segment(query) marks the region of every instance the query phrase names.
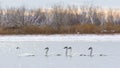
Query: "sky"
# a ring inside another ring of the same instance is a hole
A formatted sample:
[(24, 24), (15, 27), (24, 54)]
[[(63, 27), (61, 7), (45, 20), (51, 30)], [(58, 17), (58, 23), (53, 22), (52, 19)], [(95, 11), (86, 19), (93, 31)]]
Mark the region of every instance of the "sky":
[(37, 8), (42, 7), (49, 8), (49, 7), (54, 5), (55, 4), (61, 3), (65, 5), (73, 5), (80, 6), (81, 5), (90, 3), (96, 5), (100, 6), (104, 8), (104, 7), (107, 8), (120, 8), (120, 3), (119, 5), (120, 1), (120, 0), (0, 0), (0, 3), (1, 7), (5, 8), (12, 7), (18, 7), (25, 6), (27, 8)]

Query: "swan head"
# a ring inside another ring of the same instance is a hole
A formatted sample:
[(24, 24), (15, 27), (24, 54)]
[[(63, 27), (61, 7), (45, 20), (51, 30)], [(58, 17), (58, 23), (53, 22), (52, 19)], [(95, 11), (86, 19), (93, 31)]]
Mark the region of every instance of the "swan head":
[(65, 46), (64, 49), (67, 49), (69, 47)]
[(67, 48), (70, 49), (72, 49), (72, 47)]
[(45, 50), (50, 48), (46, 47)]
[(92, 48), (93, 47), (89, 47), (88, 50), (91, 50)]

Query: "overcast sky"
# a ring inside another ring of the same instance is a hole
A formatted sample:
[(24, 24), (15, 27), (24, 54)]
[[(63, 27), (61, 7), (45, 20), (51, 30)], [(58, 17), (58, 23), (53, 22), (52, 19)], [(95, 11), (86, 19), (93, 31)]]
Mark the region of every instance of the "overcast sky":
[(34, 8), (43, 7), (47, 7), (48, 8), (54, 4), (59, 3), (61, 3), (73, 5), (78, 5), (78, 6), (83, 4), (87, 4), (89, 2), (90, 3), (104, 7), (113, 8), (120, 8), (120, 0), (0, 0), (0, 3), (2, 7), (15, 7), (24, 6), (28, 8)]

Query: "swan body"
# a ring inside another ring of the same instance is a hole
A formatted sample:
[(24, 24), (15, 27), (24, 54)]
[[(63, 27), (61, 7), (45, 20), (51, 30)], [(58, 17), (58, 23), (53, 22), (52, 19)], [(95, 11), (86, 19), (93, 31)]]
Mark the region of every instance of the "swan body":
[(18, 55), (21, 57), (27, 57), (36, 56), (34, 54), (30, 53), (23, 53)]

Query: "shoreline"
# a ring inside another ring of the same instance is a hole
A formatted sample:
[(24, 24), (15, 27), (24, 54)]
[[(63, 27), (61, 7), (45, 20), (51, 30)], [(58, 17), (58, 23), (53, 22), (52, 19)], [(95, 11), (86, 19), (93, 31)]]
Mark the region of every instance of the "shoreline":
[(16, 41), (14, 42), (19, 41), (24, 41), (28, 42), (32, 41), (41, 42), (48, 42), (46, 41), (50, 42), (48, 41), (53, 42), (65, 42), (63, 41), (68, 42), (66, 41), (71, 42), (79, 42), (83, 41), (88, 42), (107, 42), (105, 41), (110, 42), (119, 42), (120, 40), (120, 34), (112, 35), (100, 35), (90, 34), (92, 35), (87, 34), (79, 35), (75, 34), (71, 35), (69, 34), (65, 35), (67, 34), (63, 35), (55, 34), (57, 35), (13, 35), (12, 36), (10, 35), (1, 36), (0, 34), (0, 41), (6, 41), (4, 42), (9, 41), (14, 41), (12, 42)]

